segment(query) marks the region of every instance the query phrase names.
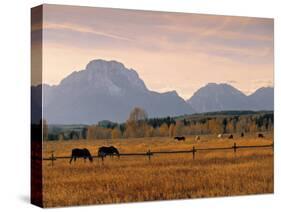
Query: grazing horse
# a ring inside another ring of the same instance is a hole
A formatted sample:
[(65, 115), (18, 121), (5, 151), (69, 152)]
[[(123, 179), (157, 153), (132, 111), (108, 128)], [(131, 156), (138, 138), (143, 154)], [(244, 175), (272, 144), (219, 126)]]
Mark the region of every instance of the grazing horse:
[(84, 160), (85, 162), (87, 158), (92, 162), (93, 160), (89, 150), (85, 148), (84, 149), (80, 149), (77, 148), (73, 149), (72, 150), (71, 158), (69, 162), (70, 164), (74, 158), (74, 163), (76, 160), (76, 158), (84, 158)]
[(98, 156), (101, 157), (106, 157), (108, 155), (112, 156), (117, 155), (119, 158), (120, 156), (118, 149), (113, 146), (105, 147), (107, 146), (103, 146), (99, 148), (98, 151)]
[(176, 140), (181, 141), (185, 141), (185, 137), (183, 136), (177, 136), (173, 138)]
[(228, 138), (229, 139), (233, 139), (234, 137), (231, 133)]
[(264, 138), (264, 135), (262, 133), (258, 133), (258, 138)]

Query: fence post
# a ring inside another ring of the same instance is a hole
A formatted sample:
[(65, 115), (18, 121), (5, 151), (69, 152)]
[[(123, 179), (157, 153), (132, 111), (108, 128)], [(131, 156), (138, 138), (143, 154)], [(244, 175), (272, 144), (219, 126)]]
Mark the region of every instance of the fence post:
[(52, 167), (54, 166), (54, 162), (55, 158), (54, 155), (54, 151), (52, 151), (51, 158), (52, 163), (51, 161)]
[(150, 149), (149, 149), (147, 153), (149, 160), (150, 162), (151, 158), (151, 154), (152, 156)]
[(195, 153), (196, 151), (194, 145), (192, 149), (193, 161), (195, 158)]
[(236, 153), (237, 149), (236, 142), (234, 142), (234, 146), (233, 147), (235, 156), (236, 158)]

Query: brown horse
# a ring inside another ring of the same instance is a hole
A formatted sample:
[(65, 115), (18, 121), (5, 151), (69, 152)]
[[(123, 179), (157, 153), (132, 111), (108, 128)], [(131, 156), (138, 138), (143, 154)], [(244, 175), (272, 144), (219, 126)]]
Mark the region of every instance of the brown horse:
[(84, 161), (86, 161), (87, 157), (92, 163), (93, 159), (89, 150), (85, 148), (84, 149), (80, 149), (77, 148), (73, 149), (72, 150), (71, 158), (69, 162), (70, 164), (74, 158), (74, 163), (76, 160), (76, 158), (84, 158)]
[(106, 157), (107, 155), (114, 156), (112, 155), (117, 155), (119, 158), (120, 156), (118, 149), (113, 146), (105, 147), (107, 146), (103, 146), (99, 148), (98, 151), (98, 156), (104, 158), (102, 157)]
[(262, 133), (258, 133), (258, 138), (264, 138), (264, 135)]
[(228, 138), (229, 139), (233, 139), (234, 137), (231, 133)]
[(183, 136), (177, 136), (173, 138), (176, 140), (181, 141), (185, 141), (185, 137)]

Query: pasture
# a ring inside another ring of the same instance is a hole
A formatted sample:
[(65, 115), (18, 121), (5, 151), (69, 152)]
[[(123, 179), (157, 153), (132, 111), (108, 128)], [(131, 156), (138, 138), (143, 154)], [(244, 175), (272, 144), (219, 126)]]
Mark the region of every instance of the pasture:
[[(92, 163), (79, 158), (75, 163), (69, 164), (69, 159), (56, 160), (53, 167), (50, 161), (43, 161), (43, 201), (45, 207), (53, 207), (105, 203), (114, 203), (144, 201), (178, 199), (240, 195), (267, 193), (273, 193), (273, 152), (271, 148), (258, 149), (238, 149), (235, 157), (233, 150), (196, 152), (196, 159), (192, 161), (192, 154), (172, 154), (154, 155), (150, 161), (145, 156), (119, 157), (106, 157), (103, 163), (100, 158), (94, 158)], [(100, 140), (54, 141), (44, 142), (44, 148), (43, 157), (50, 157), (52, 151), (58, 156), (70, 156), (72, 148), (88, 148), (92, 155), (96, 155), (99, 147), (105, 145), (113, 145), (122, 153), (145, 153), (149, 150), (154, 151), (187, 150), (192, 148), (227, 147), (232, 146), (234, 141), (238, 145), (264, 145), (273, 143), (272, 134), (265, 134), (265, 138), (259, 138), (255, 135), (246, 135), (242, 138), (234, 134), (234, 139), (223, 138), (219, 139), (215, 136), (200, 136), (200, 141), (196, 141), (194, 136), (189, 136), (183, 141), (176, 141), (172, 138), (164, 137)]]

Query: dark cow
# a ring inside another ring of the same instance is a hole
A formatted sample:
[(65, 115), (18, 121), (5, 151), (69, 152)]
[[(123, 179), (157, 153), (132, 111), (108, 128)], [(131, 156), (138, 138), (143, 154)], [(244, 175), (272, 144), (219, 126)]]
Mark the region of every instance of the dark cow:
[(241, 136), (242, 137), (244, 137), (244, 133), (242, 131)]
[(173, 138), (176, 140), (181, 141), (185, 141), (185, 137), (183, 136), (177, 136)]
[(258, 133), (258, 138), (264, 138), (264, 135), (262, 133)]
[(80, 149), (77, 148), (73, 149), (72, 150), (71, 158), (69, 162), (71, 163), (74, 158), (74, 163), (76, 160), (76, 158), (84, 158), (84, 161), (86, 161), (87, 157), (92, 163), (93, 159), (89, 150), (85, 148), (84, 149)]
[(229, 139), (233, 139), (234, 137), (231, 133), (228, 138)]
[(108, 155), (112, 156), (117, 155), (119, 158), (120, 156), (118, 149), (113, 146), (105, 147), (107, 146), (103, 146), (99, 148), (98, 151), (98, 156), (101, 157), (106, 157)]

